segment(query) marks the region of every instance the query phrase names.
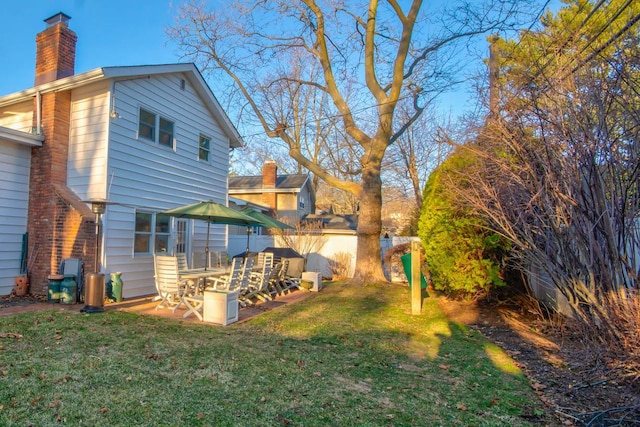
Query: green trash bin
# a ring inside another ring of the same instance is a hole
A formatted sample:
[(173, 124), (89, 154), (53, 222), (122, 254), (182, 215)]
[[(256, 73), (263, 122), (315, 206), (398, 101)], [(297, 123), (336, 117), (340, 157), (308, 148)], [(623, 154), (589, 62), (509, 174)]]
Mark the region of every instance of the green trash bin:
[[(412, 285), (412, 276), (411, 271), (412, 267), (411, 256), (411, 252), (401, 256), (401, 260), (403, 265), (403, 268), (408, 280), (410, 289)], [(427, 283), (424, 275), (420, 271), (421, 285), (422, 290), (427, 288)]]

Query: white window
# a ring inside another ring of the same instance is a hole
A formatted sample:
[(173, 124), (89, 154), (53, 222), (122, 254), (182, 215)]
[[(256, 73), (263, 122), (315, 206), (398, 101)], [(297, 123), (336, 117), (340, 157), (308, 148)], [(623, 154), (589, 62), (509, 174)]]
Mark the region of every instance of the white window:
[(166, 252), (169, 246), (169, 241), (171, 233), (171, 221), (170, 217), (166, 215), (143, 212), (136, 212), (135, 219), (134, 254), (151, 254), (152, 252)]
[(205, 161), (205, 162), (209, 162), (210, 158), (210, 138), (207, 137), (203, 135), (200, 135), (199, 142), (199, 159)]
[(138, 134), (139, 138), (145, 139), (153, 142), (162, 145), (172, 148), (174, 147), (174, 122), (148, 110), (140, 108), (139, 113), (139, 129)]

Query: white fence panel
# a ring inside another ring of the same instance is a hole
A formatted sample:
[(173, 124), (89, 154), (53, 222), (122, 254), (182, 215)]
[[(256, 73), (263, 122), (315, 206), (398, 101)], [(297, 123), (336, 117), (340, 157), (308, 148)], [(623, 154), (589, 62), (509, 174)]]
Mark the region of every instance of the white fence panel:
[[(351, 278), (355, 270), (357, 247), (357, 237), (352, 235), (323, 235), (321, 244), (315, 245), (320, 247), (306, 256), (306, 270), (320, 272), (325, 277), (332, 277), (332, 272), (330, 262), (338, 258), (342, 260), (349, 259), (348, 274)], [(286, 247), (276, 236), (260, 235), (250, 235), (249, 240), (249, 247), (252, 252), (257, 252), (267, 247)], [(243, 253), (246, 249), (247, 245), (247, 236), (237, 235), (228, 235), (228, 254), (232, 256)], [(381, 252), (381, 259), (385, 252), (392, 247), (415, 240), (419, 240), (419, 237), (399, 236), (401, 237), (380, 238)]]

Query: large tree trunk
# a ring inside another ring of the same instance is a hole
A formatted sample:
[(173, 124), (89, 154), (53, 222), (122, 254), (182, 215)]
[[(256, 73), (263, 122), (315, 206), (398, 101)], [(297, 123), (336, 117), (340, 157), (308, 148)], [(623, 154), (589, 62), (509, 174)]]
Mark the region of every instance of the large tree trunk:
[(382, 268), (381, 259), (380, 237), (382, 226), (381, 216), (382, 196), (382, 185), (380, 175), (380, 166), (374, 166), (363, 169), (362, 178), (362, 190), (358, 220), (357, 235), (358, 240), (356, 266), (355, 273), (351, 283), (358, 284), (372, 283), (386, 281)]

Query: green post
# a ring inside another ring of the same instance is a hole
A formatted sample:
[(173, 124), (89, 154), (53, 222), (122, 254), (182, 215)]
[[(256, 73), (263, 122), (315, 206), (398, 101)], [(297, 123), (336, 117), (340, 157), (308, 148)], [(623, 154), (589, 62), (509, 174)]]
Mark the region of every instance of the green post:
[(411, 241), (411, 282), (414, 286), (411, 286), (411, 298), (412, 314), (417, 315), (421, 314), (422, 297), (421, 276), (420, 263), (421, 255), (420, 257), (421, 246), (419, 241)]

